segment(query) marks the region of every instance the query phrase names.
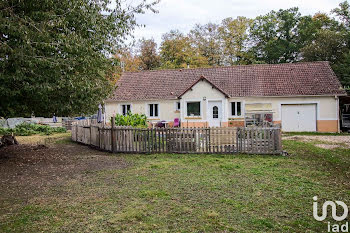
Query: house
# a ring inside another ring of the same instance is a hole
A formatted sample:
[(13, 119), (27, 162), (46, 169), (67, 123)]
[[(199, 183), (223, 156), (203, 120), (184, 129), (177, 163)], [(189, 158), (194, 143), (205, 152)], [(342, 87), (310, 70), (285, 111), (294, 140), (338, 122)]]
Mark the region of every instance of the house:
[(149, 121), (156, 121), (165, 120), (173, 123), (174, 118), (179, 118), (183, 127), (220, 127), (273, 124), (281, 124), (283, 131), (304, 131), (335, 132), (339, 131), (339, 96), (346, 95), (328, 62), (308, 62), (304, 63), (245, 65), (226, 67), (162, 70), (123, 73), (117, 84), (117, 88), (111, 97), (105, 101), (105, 110), (107, 119), (116, 114), (126, 114), (129, 110), (133, 113), (142, 113), (147, 115)]

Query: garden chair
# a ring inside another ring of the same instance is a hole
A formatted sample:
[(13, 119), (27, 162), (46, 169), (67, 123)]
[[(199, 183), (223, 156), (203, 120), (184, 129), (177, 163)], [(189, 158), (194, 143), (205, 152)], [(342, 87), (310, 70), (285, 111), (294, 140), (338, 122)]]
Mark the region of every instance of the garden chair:
[(180, 122), (179, 118), (175, 118), (174, 121), (173, 127), (180, 127)]

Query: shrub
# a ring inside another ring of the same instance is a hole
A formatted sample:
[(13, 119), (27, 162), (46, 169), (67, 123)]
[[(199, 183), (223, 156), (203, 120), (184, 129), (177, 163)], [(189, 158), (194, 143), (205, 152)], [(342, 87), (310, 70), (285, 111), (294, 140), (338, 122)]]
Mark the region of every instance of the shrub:
[(13, 128), (14, 129), (8, 128), (1, 128), (0, 126), (0, 135), (2, 135), (14, 133), (14, 135), (19, 136), (28, 136), (36, 134), (49, 135), (56, 133), (62, 133), (66, 132), (66, 129), (62, 127), (58, 127), (54, 128), (46, 125), (33, 124), (27, 123), (22, 123)]
[(129, 112), (128, 113), (126, 116), (118, 114), (115, 117), (115, 122), (116, 126), (126, 126), (139, 127), (143, 128), (147, 127), (147, 118), (145, 114), (133, 114)]

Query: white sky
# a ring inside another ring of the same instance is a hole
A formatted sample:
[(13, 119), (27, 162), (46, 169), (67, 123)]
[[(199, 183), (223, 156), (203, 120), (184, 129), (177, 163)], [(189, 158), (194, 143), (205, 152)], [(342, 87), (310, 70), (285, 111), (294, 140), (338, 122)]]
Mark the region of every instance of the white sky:
[(161, 40), (161, 36), (172, 29), (178, 29), (186, 34), (196, 23), (205, 24), (209, 22), (216, 23), (220, 23), (222, 19), (229, 17), (245, 16), (251, 18), (265, 14), (272, 10), (286, 9), (292, 7), (298, 7), (302, 15), (311, 14), (318, 12), (330, 13), (331, 9), (336, 8), (342, 0), (162, 0), (155, 8), (160, 12), (156, 14), (148, 12), (146, 14), (137, 16), (138, 23), (145, 24), (146, 28), (137, 28), (134, 33), (135, 39), (140, 39), (143, 37), (147, 39), (154, 38), (159, 47)]

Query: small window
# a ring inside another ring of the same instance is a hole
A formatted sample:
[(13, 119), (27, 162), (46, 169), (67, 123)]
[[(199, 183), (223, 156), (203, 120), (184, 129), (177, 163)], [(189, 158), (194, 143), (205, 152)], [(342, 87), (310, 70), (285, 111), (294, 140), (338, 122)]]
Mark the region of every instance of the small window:
[(158, 104), (149, 104), (149, 116), (152, 117), (158, 117), (159, 115), (158, 108)]
[(219, 107), (215, 106), (213, 108), (213, 118), (216, 119), (218, 118), (218, 108)]
[(129, 111), (130, 113), (131, 111), (131, 105), (129, 104), (125, 104), (123, 105), (122, 106), (122, 115), (127, 115)]
[(241, 102), (231, 102), (231, 115), (234, 116), (240, 116), (242, 115), (241, 110)]
[(178, 111), (179, 111), (181, 106), (180, 103), (181, 102), (176, 102), (175, 105), (175, 110)]
[(200, 102), (188, 102), (187, 105), (187, 116), (200, 116)]

